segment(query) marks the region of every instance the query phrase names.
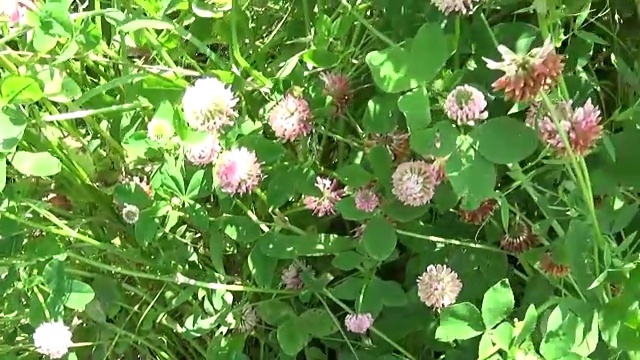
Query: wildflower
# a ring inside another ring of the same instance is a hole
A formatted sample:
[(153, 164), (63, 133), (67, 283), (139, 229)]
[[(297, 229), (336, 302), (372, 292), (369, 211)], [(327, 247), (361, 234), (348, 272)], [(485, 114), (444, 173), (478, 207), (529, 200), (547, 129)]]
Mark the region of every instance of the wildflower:
[(488, 117), (488, 113), (485, 109), (487, 105), (484, 94), (475, 88), (469, 85), (463, 85), (455, 88), (447, 97), (444, 108), (446, 115), (451, 119), (456, 121), (460, 125), (476, 125), (479, 120), (484, 120)]
[(60, 321), (43, 323), (37, 327), (33, 335), (34, 344), (37, 352), (52, 359), (60, 359), (65, 355), (73, 344), (72, 338), (72, 334), (69, 328)]
[(392, 176), (392, 192), (403, 204), (411, 206), (420, 206), (426, 204), (432, 199), (437, 183), (438, 175), (436, 167), (423, 161), (412, 161), (400, 164), (396, 169)]
[(365, 223), (361, 224), (352, 230), (353, 236), (356, 240), (361, 240), (367, 225), (368, 224)]
[(464, 222), (479, 225), (485, 222), (492, 214), (498, 204), (498, 202), (494, 199), (486, 199), (481, 203), (479, 207), (475, 209), (470, 211), (459, 209), (458, 212)]
[(132, 224), (136, 223), (138, 221), (140, 212), (138, 207), (134, 205), (128, 204), (124, 204), (124, 206), (122, 210), (122, 217), (127, 223)]
[(553, 44), (548, 38), (542, 47), (532, 49), (530, 52), (523, 56), (516, 54), (502, 44), (497, 47), (503, 58), (501, 62), (497, 62), (484, 58), (488, 68), (502, 71), (506, 73), (492, 84), (493, 90), (503, 90), (505, 93), (505, 99), (511, 99), (515, 101), (524, 101), (532, 99), (542, 90), (545, 90), (554, 85), (561, 74), (564, 66), (563, 60), (563, 56), (555, 53)]
[(245, 306), (242, 310), (237, 324), (237, 328), (240, 332), (244, 333), (248, 333), (252, 331), (257, 325), (259, 321), (258, 315), (253, 307), (249, 306)]
[(243, 147), (224, 152), (220, 155), (217, 176), (220, 185), (221, 191), (231, 194), (242, 194), (250, 192), (257, 186), (262, 178), (262, 173), (261, 166), (254, 152)]
[(215, 134), (209, 134), (204, 140), (199, 143), (187, 146), (185, 149), (185, 155), (188, 161), (195, 165), (200, 166), (207, 165), (213, 163), (220, 152), (221, 148), (218, 138)]
[(453, 12), (458, 13), (465, 15), (473, 13), (475, 3), (479, 2), (481, 0), (431, 0), (431, 2), (438, 10), (447, 15)]
[(332, 72), (320, 74), (320, 78), (324, 84), (324, 96), (330, 96), (334, 100), (336, 114), (337, 113), (341, 112), (345, 107), (349, 99), (350, 86), (348, 78), (345, 75)]
[[(574, 153), (578, 156), (585, 156), (591, 151), (597, 141), (602, 135), (602, 126), (599, 124), (601, 119), (601, 113), (598, 107), (593, 105), (590, 98), (582, 107), (573, 110), (571, 102), (564, 102), (559, 104), (556, 108), (556, 112), (559, 116), (559, 123), (564, 132), (567, 134), (568, 140)], [(543, 140), (560, 155), (566, 155), (566, 149), (565, 144), (555, 124), (549, 114), (542, 118), (538, 124), (538, 129)]]
[(552, 276), (559, 277), (563, 277), (569, 274), (570, 268), (568, 265), (562, 264), (556, 261), (550, 252), (546, 252), (542, 257), (539, 264), (541, 269), (547, 274)]
[(34, 10), (36, 9), (35, 4), (30, 0), (2, 0), (0, 3), (0, 15), (9, 16), (9, 22), (12, 26), (17, 23), (21, 23), (23, 21), (27, 8)]
[(537, 235), (532, 232), (531, 228), (528, 224), (524, 223), (519, 223), (516, 227), (514, 232), (509, 234), (505, 234), (502, 238), (500, 242), (500, 246), (505, 250), (515, 254), (519, 254), (524, 252), (530, 249), (538, 243), (538, 239)]
[(317, 188), (321, 190), (323, 196), (319, 197), (306, 195), (304, 199), (305, 206), (309, 209), (313, 211), (313, 214), (319, 217), (335, 214), (335, 206), (340, 199), (344, 196), (344, 190), (338, 188), (338, 183), (336, 180), (332, 180), (318, 176), (315, 184)]
[(438, 309), (449, 306), (455, 302), (462, 288), (462, 283), (459, 279), (457, 273), (447, 266), (438, 264), (439, 265), (429, 265), (424, 273), (417, 279), (419, 299), (428, 306)]
[(203, 78), (196, 80), (193, 86), (187, 87), (183, 97), (182, 102), (185, 118), (189, 126), (196, 130), (212, 132), (216, 132), (233, 123), (233, 120), (237, 115), (234, 109), (238, 101), (230, 87), (226, 87), (224, 83), (215, 78)]
[(301, 277), (302, 273), (306, 270), (306, 264), (301, 261), (295, 260), (285, 269), (283, 271), (281, 277), (281, 281), (285, 288), (292, 290), (297, 290), (301, 289), (304, 285), (303, 281)]
[(379, 203), (379, 197), (375, 192), (368, 188), (364, 188), (357, 191), (354, 196), (356, 208), (362, 211), (368, 212), (372, 212), (378, 207)]
[(378, 145), (383, 146), (389, 150), (392, 155), (395, 162), (400, 163), (406, 159), (410, 152), (410, 141), (409, 134), (399, 131), (395, 131), (388, 134), (371, 134), (372, 139), (365, 140), (365, 150), (368, 152), (374, 147)]
[(345, 317), (345, 326), (347, 330), (354, 333), (363, 334), (367, 332), (372, 325), (374, 321), (373, 316), (369, 313), (364, 313), (360, 314), (350, 314)]
[(171, 138), (175, 134), (175, 130), (172, 124), (168, 121), (158, 118), (154, 118), (148, 123), (147, 128), (147, 133), (149, 138), (156, 141), (161, 142), (165, 141)]
[(49, 193), (43, 200), (47, 201), (51, 206), (68, 211), (72, 211), (72, 205), (70, 200), (66, 195), (57, 193)]
[(284, 142), (293, 141), (301, 136), (305, 136), (309, 134), (312, 128), (311, 121), (311, 114), (308, 102), (302, 98), (288, 93), (269, 113), (269, 123), (275, 134), (279, 138)]

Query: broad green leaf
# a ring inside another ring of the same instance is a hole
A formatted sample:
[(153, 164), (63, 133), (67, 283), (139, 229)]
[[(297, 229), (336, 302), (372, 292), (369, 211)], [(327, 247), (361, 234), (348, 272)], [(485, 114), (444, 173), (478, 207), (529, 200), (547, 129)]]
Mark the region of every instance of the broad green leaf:
[(453, 50), (449, 48), (449, 42), (445, 33), (438, 22), (424, 24), (418, 31), (411, 44), (410, 57), (410, 67), (419, 82), (423, 83), (432, 81), (451, 55)]
[(7, 103), (15, 102), (24, 103), (31, 103), (40, 100), (43, 96), (43, 92), (37, 80), (31, 77), (20, 76), (14, 75), (10, 75), (3, 80), (0, 86), (0, 91), (3, 100)]
[(256, 282), (260, 286), (268, 288), (273, 285), (274, 278), (276, 275), (277, 259), (264, 254), (258, 246), (254, 246), (248, 258), (248, 268)]
[(440, 324), (436, 331), (435, 336), (437, 340), (445, 342), (451, 342), (455, 340), (464, 340), (472, 338), (482, 333), (485, 329), (481, 314), (473, 304), (465, 302), (447, 307), (441, 310), (440, 319)]
[(489, 162), (474, 150), (472, 140), (468, 137), (463, 135), (458, 138), (457, 149), (449, 158), (446, 162), (445, 170), (453, 189), (459, 197), (463, 197), (463, 207), (467, 209), (474, 209), (478, 207), (483, 200), (491, 197), (494, 193), (494, 188), (496, 181), (497, 174), (494, 165)]
[(76, 280), (72, 280), (68, 285), (68, 292), (65, 304), (64, 305), (69, 308), (80, 311), (84, 311), (86, 305), (90, 303), (94, 298), (95, 294), (91, 286), (83, 282)]
[(300, 322), (304, 327), (303, 328), (308, 330), (310, 334), (316, 337), (326, 337), (338, 331), (338, 328), (331, 316), (325, 309), (316, 308), (314, 309), (310, 309), (301, 314), (299, 318)]
[(357, 209), (354, 198), (350, 196), (340, 200), (336, 205), (336, 208), (340, 213), (344, 219), (349, 220), (361, 221), (369, 218), (374, 214), (367, 212)]
[(428, 127), (431, 122), (430, 101), (428, 92), (425, 87), (421, 86), (401, 96), (398, 100), (398, 108), (404, 113), (410, 133), (425, 129)]
[(331, 291), (333, 295), (340, 299), (347, 300), (356, 300), (360, 296), (363, 287), (366, 284), (363, 278), (357, 277), (349, 277), (344, 280), (334, 287)]
[(411, 78), (409, 71), (409, 52), (399, 46), (395, 46), (379, 51), (372, 51), (365, 56), (365, 61), (369, 67), (373, 77), (374, 83), (383, 91), (389, 93), (398, 93), (410, 89), (416, 84)]
[(295, 316), (294, 312), (291, 306), (287, 303), (283, 301), (279, 300), (272, 300), (259, 303), (256, 307), (256, 310), (261, 319), (265, 322), (270, 325), (277, 325), (285, 321), (290, 318)]
[(60, 172), (62, 168), (61, 162), (57, 158), (46, 152), (37, 152), (37, 153), (22, 151), (17, 151), (10, 160), (15, 169), (21, 173), (28, 176), (52, 176)]
[(482, 305), (482, 317), (486, 328), (491, 329), (509, 315), (513, 309), (515, 304), (514, 296), (509, 283), (508, 279), (503, 279), (489, 289), (487, 291), (484, 295)]
[[(209, 252), (212, 264), (214, 269), (221, 274), (225, 274), (224, 261), (225, 242), (220, 232), (213, 229), (211, 231), (211, 235), (209, 239)], [(249, 260), (249, 264), (251, 264), (251, 260)]]
[(347, 252), (340, 253), (335, 256), (331, 263), (336, 268), (347, 271), (357, 268), (361, 264), (364, 259), (364, 257), (358, 253), (354, 251), (345, 251)]
[(450, 121), (441, 121), (434, 124), (432, 127), (411, 131), (410, 140), (411, 149), (423, 156), (429, 156), (444, 157), (449, 155), (456, 150), (456, 142), (460, 134), (456, 127)]
[(523, 122), (507, 117), (497, 117), (489, 120), (472, 131), (470, 135), (478, 144), (478, 150), (485, 158), (494, 163), (499, 164), (504, 164), (515, 163), (524, 159), (531, 155), (537, 148), (539, 143), (538, 136), (535, 130), (527, 126)]
[(513, 338), (514, 332), (514, 328), (510, 323), (504, 322), (499, 324), (496, 328), (489, 331), (492, 341), (497, 345), (504, 351), (509, 351)]
[(514, 341), (514, 345), (517, 346), (523, 343), (533, 332), (537, 324), (538, 318), (538, 313), (536, 309), (535, 305), (531, 304), (527, 309), (525, 316), (520, 325), (520, 331), (516, 337)]
[(40, 14), (40, 24), (39, 29), (49, 36), (57, 37), (58, 36), (68, 38), (72, 38), (74, 31), (74, 29), (70, 14), (68, 5), (58, 2), (47, 1), (40, 9), (39, 16)]
[(368, 221), (362, 237), (362, 241), (367, 252), (376, 260), (383, 260), (389, 257), (395, 249), (397, 242), (397, 236), (394, 228), (384, 217), (377, 215)]
[(363, 187), (370, 183), (375, 177), (367, 171), (361, 166), (357, 164), (350, 164), (340, 167), (336, 172), (336, 174), (345, 185), (356, 188)]
[(367, 133), (388, 133), (392, 131), (396, 128), (396, 121), (398, 114), (397, 103), (398, 99), (397, 95), (385, 94), (381, 95), (377, 95), (367, 102), (367, 110), (364, 115), (363, 124), (364, 128)]
[(269, 233), (261, 237), (257, 242), (260, 247), (262, 252), (268, 256), (281, 259), (292, 259), (302, 256), (320, 256), (339, 253), (348, 250), (352, 249), (355, 245), (352, 239), (331, 234), (307, 235), (297, 236), (299, 235), (288, 235), (277, 233)]
[(220, 228), (227, 236), (233, 240), (243, 244), (253, 243), (256, 240), (262, 235), (262, 231), (259, 225), (254, 221), (248, 217), (244, 216), (229, 216), (219, 220)]
[(0, 193), (3, 191), (6, 185), (6, 158), (2, 158), (1, 160), (0, 158)]
[(27, 124), (24, 115), (20, 112), (13, 109), (5, 108), (0, 114), (0, 145), (1, 143), (0, 151), (6, 152), (7, 151), (12, 151), (17, 145), (22, 138), (25, 129)]
[(279, 325), (277, 329), (277, 340), (285, 354), (293, 356), (299, 353), (307, 344), (311, 340), (307, 328), (305, 328), (305, 323), (296, 317), (292, 317)]
[(391, 155), (387, 149), (381, 146), (374, 146), (370, 151), (368, 155), (368, 159), (374, 173), (377, 179), (382, 186), (390, 190), (391, 176), (393, 172), (393, 163)]
[(383, 209), (385, 213), (389, 216), (394, 220), (401, 222), (407, 222), (415, 220), (420, 218), (428, 212), (429, 208), (428, 204), (423, 206), (415, 207), (402, 204), (399, 200), (395, 199), (387, 202)]
[(267, 202), (270, 206), (279, 207), (283, 205), (293, 197), (297, 192), (297, 185), (305, 180), (305, 174), (300, 168), (284, 164), (279, 166), (274, 167), (269, 174), (268, 181)]
[(141, 211), (140, 216), (138, 220), (135, 224), (135, 237), (136, 241), (139, 245), (144, 247), (149, 245), (155, 240), (160, 230), (160, 226), (156, 219), (154, 218), (153, 214), (148, 211)]

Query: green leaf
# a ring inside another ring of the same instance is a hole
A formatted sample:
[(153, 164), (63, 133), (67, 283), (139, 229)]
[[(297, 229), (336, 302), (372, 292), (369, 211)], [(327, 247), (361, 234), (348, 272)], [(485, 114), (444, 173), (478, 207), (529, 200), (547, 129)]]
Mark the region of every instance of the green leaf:
[(411, 44), (410, 59), (410, 65), (412, 72), (416, 74), (417, 80), (421, 83), (429, 82), (434, 79), (453, 52), (449, 47), (447, 36), (441, 28), (439, 23), (425, 23), (418, 31)]
[(3, 100), (8, 103), (14, 102), (25, 103), (31, 103), (40, 100), (43, 96), (43, 92), (37, 80), (33, 78), (14, 75), (10, 75), (3, 80), (0, 86), (0, 92)]
[(532, 304), (528, 307), (523, 320), (520, 331), (516, 337), (514, 341), (514, 346), (518, 346), (524, 342), (533, 332), (537, 324), (538, 318), (538, 314), (535, 305)]
[(503, 279), (489, 289), (487, 291), (484, 295), (482, 305), (482, 317), (486, 328), (491, 329), (496, 325), (507, 317), (513, 310), (515, 303), (514, 296), (507, 279)]
[(305, 180), (305, 175), (301, 168), (284, 165), (276, 166), (269, 174), (268, 181), (267, 202), (270, 206), (279, 207), (283, 205), (293, 197), (297, 192), (297, 184)]
[(299, 353), (307, 344), (310, 340), (309, 334), (305, 328), (305, 324), (297, 317), (292, 317), (287, 320), (278, 326), (277, 331), (277, 340), (285, 354), (293, 356)]
[(271, 257), (282, 259), (292, 259), (303, 256), (321, 256), (331, 254), (336, 254), (347, 250), (351, 250), (355, 245), (352, 239), (331, 234), (325, 234), (313, 235), (311, 234), (299, 236), (295, 235), (288, 235), (277, 233), (268, 233), (261, 237), (257, 242), (264, 254)]
[(209, 239), (209, 251), (212, 264), (215, 270), (221, 274), (225, 274), (224, 261), (224, 252), (225, 242), (222, 236), (219, 231), (212, 230), (211, 235)]
[(0, 114), (0, 141), (1, 145), (0, 150), (4, 152), (13, 150), (22, 138), (27, 124), (25, 119), (21, 112), (15, 111), (11, 111), (14, 109), (5, 108)]
[(340, 213), (344, 219), (349, 220), (361, 221), (369, 218), (374, 214), (357, 209), (355, 202), (354, 197), (350, 196), (340, 200), (336, 205), (336, 208)]
[(397, 242), (397, 236), (394, 228), (384, 217), (377, 215), (368, 221), (362, 237), (362, 241), (367, 252), (376, 260), (384, 260), (390, 256), (395, 249)]
[(309, 309), (300, 315), (300, 323), (305, 327), (302, 329), (307, 329), (312, 336), (319, 337), (326, 337), (338, 331), (338, 328), (331, 316), (325, 309), (315, 308), (317, 309)]
[(398, 116), (397, 102), (398, 100), (397, 95), (383, 94), (385, 95), (377, 95), (367, 102), (367, 110), (365, 113), (363, 121), (363, 126), (367, 133), (388, 133), (392, 131), (396, 128), (396, 120)]
[(0, 160), (0, 193), (3, 191), (6, 185), (6, 160), (7, 159), (3, 158), (1, 159)]
[(154, 217), (152, 213), (148, 211), (141, 211), (140, 216), (138, 220), (135, 224), (135, 236), (136, 242), (142, 246), (147, 246), (154, 241), (160, 230), (160, 226), (157, 221)]
[(421, 86), (401, 96), (398, 100), (398, 107), (405, 115), (410, 133), (421, 130), (426, 129), (431, 122), (430, 103), (429, 95), (427, 90), (425, 87)]
[(410, 148), (422, 156), (427, 156), (446, 157), (455, 151), (457, 140), (460, 134), (457, 128), (450, 121), (441, 121), (436, 123), (433, 127), (411, 131), (410, 140)]
[(441, 310), (440, 319), (440, 324), (436, 331), (435, 337), (438, 341), (449, 342), (456, 340), (465, 340), (475, 337), (480, 334), (485, 330), (481, 314), (473, 304), (465, 302), (447, 307)]
[(415, 220), (420, 218), (424, 216), (428, 211), (430, 207), (429, 204), (422, 206), (417, 207), (404, 205), (398, 199), (393, 199), (393, 201), (388, 201), (383, 209), (385, 213), (389, 216), (394, 220), (401, 222), (407, 222)]
[(354, 251), (345, 251), (347, 252), (340, 253), (335, 256), (331, 263), (336, 268), (347, 271), (357, 268), (361, 264), (364, 259), (364, 257), (358, 253)]
[(497, 117), (489, 120), (472, 131), (470, 136), (476, 140), (478, 144), (478, 150), (485, 158), (494, 163), (499, 164), (506, 164), (515, 163), (524, 159), (534, 153), (539, 144), (537, 132), (522, 122), (508, 117)]
[(74, 32), (74, 28), (67, 5), (62, 3), (48, 1), (40, 9), (39, 15), (40, 17), (40, 24), (39, 29), (43, 31), (46, 34), (53, 37), (60, 36), (62, 37), (71, 38)]
[(220, 220), (220, 228), (226, 235), (235, 241), (244, 244), (252, 243), (262, 235), (262, 231), (257, 223), (248, 217), (246, 216), (228, 216)]
[(273, 281), (276, 273), (277, 259), (264, 254), (258, 246), (254, 246), (248, 258), (248, 268), (256, 282), (260, 286), (268, 288), (273, 285)]
[(46, 152), (37, 152), (37, 153), (22, 151), (17, 151), (10, 160), (15, 169), (21, 173), (28, 176), (52, 176), (60, 172), (62, 168), (61, 162), (50, 154)]
[(263, 321), (270, 325), (277, 325), (285, 321), (290, 318), (295, 316), (294, 312), (291, 306), (283, 301), (279, 300), (275, 300), (271, 301), (267, 301), (259, 303), (256, 307), (256, 311), (260, 317)]
[(447, 177), (449, 179), (453, 189), (458, 196), (463, 198), (463, 207), (470, 209), (474, 209), (478, 207), (482, 201), (490, 197), (494, 194), (494, 188), (497, 176), (495, 167), (473, 149), (473, 144), (471, 140), (468, 136), (462, 135), (458, 138), (458, 146), (456, 151), (448, 159), (445, 166)]
[(69, 308), (80, 311), (84, 311), (86, 305), (90, 303), (94, 298), (95, 294), (91, 286), (83, 282), (76, 280), (72, 280), (68, 285), (69, 292), (64, 305)]
[(374, 83), (383, 91), (389, 93), (398, 93), (409, 89), (417, 85), (411, 78), (409, 71), (409, 52), (399, 46), (395, 46), (379, 51), (374, 51), (366, 54), (365, 61), (369, 67), (373, 77)]
[(336, 172), (337, 175), (344, 184), (350, 187), (356, 188), (363, 187), (370, 183), (374, 178), (374, 176), (364, 169), (361, 165), (355, 164), (350, 164), (340, 167)]
[(368, 159), (375, 175), (380, 184), (387, 189), (391, 189), (391, 177), (393, 170), (393, 163), (391, 155), (387, 149), (381, 146), (375, 146), (369, 151)]
[(350, 277), (341, 282), (330, 291), (334, 294), (333, 295), (340, 299), (347, 300), (356, 300), (360, 296), (363, 286), (365, 286), (365, 282), (362, 278), (358, 277)]

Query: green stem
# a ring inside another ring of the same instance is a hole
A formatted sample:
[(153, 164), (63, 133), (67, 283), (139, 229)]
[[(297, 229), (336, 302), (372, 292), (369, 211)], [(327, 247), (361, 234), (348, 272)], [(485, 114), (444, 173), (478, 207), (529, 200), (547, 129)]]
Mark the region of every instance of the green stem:
[(398, 234), (416, 238), (426, 240), (433, 242), (457, 246), (467, 247), (477, 249), (485, 250), (498, 253), (509, 253), (504, 250), (486, 245), (479, 244), (475, 243), (467, 242), (451, 239), (447, 239), (435, 236), (425, 235), (414, 233), (408, 231), (402, 230), (397, 229), (396, 231)]
[(361, 14), (354, 10), (352, 6), (345, 0), (340, 0), (343, 6), (345, 6), (351, 14), (375, 36), (379, 39), (387, 44), (392, 47), (397, 46), (397, 44), (370, 24)]

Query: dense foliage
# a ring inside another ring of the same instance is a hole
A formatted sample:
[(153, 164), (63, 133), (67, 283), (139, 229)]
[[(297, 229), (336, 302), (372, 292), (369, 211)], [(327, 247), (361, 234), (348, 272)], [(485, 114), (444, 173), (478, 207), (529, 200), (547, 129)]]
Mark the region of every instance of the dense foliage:
[(0, 359), (8, 359), (376, 359), (634, 359), (640, 356), (640, 274), (638, 250), (640, 169), (638, 165), (640, 68), (637, 36), (640, 23), (640, 4), (630, 0), (95, 0), (2, 0), (0, 51), (0, 292)]

